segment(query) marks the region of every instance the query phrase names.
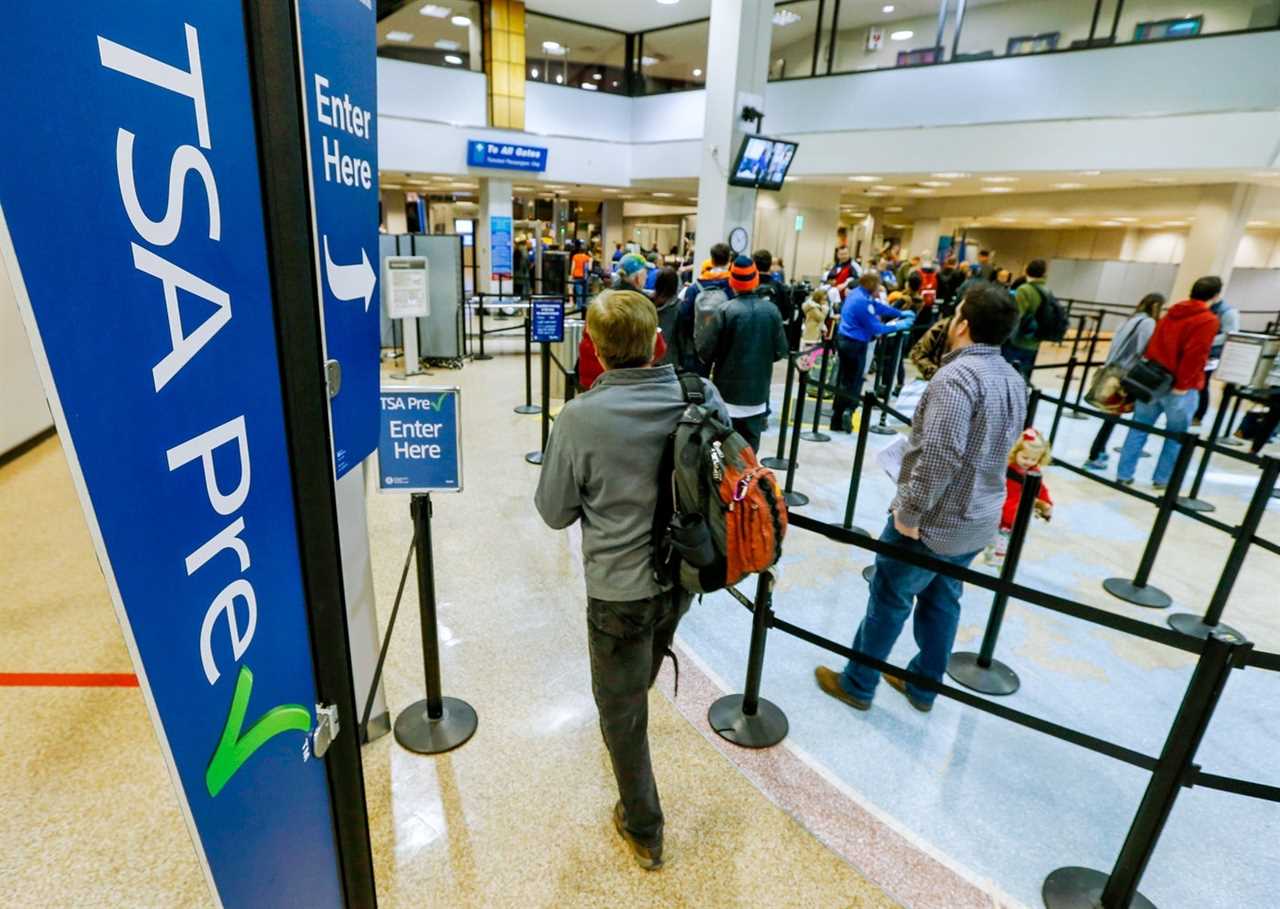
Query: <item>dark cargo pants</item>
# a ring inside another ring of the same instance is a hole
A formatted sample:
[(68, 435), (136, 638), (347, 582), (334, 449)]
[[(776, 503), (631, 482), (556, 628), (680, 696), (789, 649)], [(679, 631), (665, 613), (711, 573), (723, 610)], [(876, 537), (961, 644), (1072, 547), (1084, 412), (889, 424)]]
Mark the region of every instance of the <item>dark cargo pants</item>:
[(668, 592), (646, 600), (616, 603), (588, 597), (588, 637), (593, 693), (598, 710), (603, 739), (609, 752), (624, 811), (627, 829), (643, 846), (655, 846), (662, 841), (663, 817), (652, 769), (647, 733), (648, 691), (656, 679), (665, 652), (670, 647), (679, 619), (688, 609), (691, 597), (685, 592)]

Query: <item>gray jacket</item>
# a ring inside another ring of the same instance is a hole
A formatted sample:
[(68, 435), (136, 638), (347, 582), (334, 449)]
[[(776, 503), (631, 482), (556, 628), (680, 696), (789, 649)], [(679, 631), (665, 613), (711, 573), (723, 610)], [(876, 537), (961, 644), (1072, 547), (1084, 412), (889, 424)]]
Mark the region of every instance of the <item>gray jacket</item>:
[[(651, 597), (667, 589), (653, 577), (650, 544), (657, 499), (658, 468), (666, 443), (686, 404), (673, 366), (666, 366), (605, 371), (590, 390), (567, 404), (556, 419), (544, 457), (534, 504), (545, 522), (554, 529), (563, 529), (581, 519), (583, 561), (588, 597), (624, 603)], [(709, 402), (727, 423), (730, 419), (714, 386), (704, 380)]]
[(753, 293), (735, 297), (722, 307), (697, 343), (699, 359), (711, 366), (711, 377), (726, 401), (732, 405), (751, 406), (768, 403), (772, 381), (773, 363), (787, 356), (789, 348), (781, 316), (773, 302)]

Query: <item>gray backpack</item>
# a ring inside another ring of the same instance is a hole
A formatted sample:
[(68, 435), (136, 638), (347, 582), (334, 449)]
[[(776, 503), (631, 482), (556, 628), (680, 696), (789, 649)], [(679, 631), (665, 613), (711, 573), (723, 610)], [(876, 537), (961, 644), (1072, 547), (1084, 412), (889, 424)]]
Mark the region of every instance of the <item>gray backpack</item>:
[(694, 300), (693, 309), (693, 334), (695, 350), (702, 350), (707, 332), (715, 318), (728, 303), (730, 299), (726, 292), (720, 287), (711, 287), (704, 289), (700, 289)]

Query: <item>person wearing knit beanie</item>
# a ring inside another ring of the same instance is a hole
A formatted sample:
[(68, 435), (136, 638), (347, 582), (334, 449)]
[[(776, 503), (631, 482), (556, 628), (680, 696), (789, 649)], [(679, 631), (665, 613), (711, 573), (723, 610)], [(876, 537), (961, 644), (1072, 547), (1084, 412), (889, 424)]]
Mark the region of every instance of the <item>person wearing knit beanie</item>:
[(732, 264), (729, 276), (729, 285), (736, 294), (744, 294), (753, 292), (759, 286), (759, 274), (754, 262), (751, 258), (744, 255), (739, 255)]

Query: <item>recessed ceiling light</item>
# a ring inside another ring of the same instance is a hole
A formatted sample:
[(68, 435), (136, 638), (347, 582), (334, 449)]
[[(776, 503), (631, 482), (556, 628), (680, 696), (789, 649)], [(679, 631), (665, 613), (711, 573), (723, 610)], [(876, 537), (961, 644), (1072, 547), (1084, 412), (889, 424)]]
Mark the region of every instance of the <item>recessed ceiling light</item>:
[(943, 179), (960, 179), (969, 176), (969, 174), (962, 172), (938, 172), (930, 174), (933, 177)]
[(908, 190), (909, 194), (920, 195), (932, 194), (933, 190), (925, 187), (916, 187)]
[(564, 80), (562, 75), (558, 74), (555, 77), (555, 82), (558, 84), (563, 84)]
[(888, 14), (895, 11), (895, 6), (892, 4), (887, 4), (882, 7), (882, 13)]
[(557, 56), (564, 56), (567, 49), (556, 41), (549, 40), (542, 42), (541, 46), (545, 53)]
[(1085, 170), (1079, 172), (1079, 176), (1100, 176), (1103, 172), (1100, 170)]
[(1160, 226), (1171, 227), (1180, 227), (1187, 226), (1188, 222), (1181, 220), (1174, 220), (1165, 222)]
[(591, 91), (598, 91), (598, 86), (593, 82), (581, 82), (581, 88)]
[(703, 70), (699, 68), (693, 68), (692, 73), (693, 77), (701, 77), (703, 73)]
[(452, 51), (458, 50), (461, 46), (459, 42), (450, 40), (441, 39), (434, 42), (433, 46), (436, 48), (441, 50)]
[(1012, 217), (999, 217), (997, 220), (1002, 223), (1015, 223), (1017, 219)]
[(851, 176), (848, 178), (850, 181), (866, 183), (875, 183), (878, 178), (873, 176), (858, 175), (860, 176)]
[(984, 176), (979, 179), (983, 182), (995, 184), (1010, 183), (1017, 182), (1019, 177), (995, 175), (993, 176)]
[(619, 86), (619, 82), (615, 80), (611, 82), (611, 87), (617, 88)]
[(1083, 188), (1084, 184), (1073, 182), (1063, 182), (1059, 183), (1055, 183), (1054, 187), (1061, 190), (1067, 190)]
[(887, 212), (895, 213), (897, 212), (901, 212), (904, 210), (902, 206), (890, 206), (883, 209)]
[(657, 0), (658, 3), (662, 5), (676, 5), (680, 0)]
[(1011, 188), (1002, 186), (989, 186), (983, 187), (983, 191), (989, 193), (1009, 193), (1013, 191)]
[(603, 73), (597, 72), (592, 74), (592, 79), (598, 81), (603, 80)]
[(655, 197), (664, 198), (670, 198), (674, 196), (674, 194), (669, 192), (654, 192), (651, 194)]
[(1135, 223), (1139, 220), (1134, 217), (1116, 217), (1111, 220), (1123, 223)]
[(1063, 224), (1072, 223), (1074, 219), (1067, 217), (1056, 217), (1049, 219), (1049, 223), (1054, 224)]
[(903, 30), (898, 30), (890, 33), (891, 40), (898, 41), (904, 41), (914, 37), (914, 31), (905, 29)]
[(621, 191), (615, 188), (608, 187), (603, 188), (603, 192), (612, 193), (616, 193)]
[(536, 66), (531, 69), (531, 77), (535, 79), (539, 78), (539, 70)]
[(657, 63), (658, 59), (654, 57), (645, 55), (641, 57), (640, 62), (642, 66), (651, 66)]
[(389, 41), (398, 42), (407, 42), (412, 40), (414, 36), (413, 33), (397, 30), (386, 32), (385, 38)]
[(868, 191), (865, 195), (872, 198), (882, 198), (888, 194), (881, 192)]
[(882, 192), (889, 192), (894, 191), (895, 187), (891, 185), (877, 185), (872, 187), (875, 191)]
[(445, 62), (454, 65), (461, 65), (463, 62), (462, 58), (451, 54), (444, 57)]
[(933, 181), (920, 181), (920, 185), (925, 187), (938, 188), (947, 187), (951, 185), (948, 181), (931, 180)]
[(450, 8), (432, 4), (426, 4), (419, 9), (420, 15), (436, 18), (444, 18), (449, 16), (451, 12)]
[(1169, 177), (1150, 177), (1146, 178), (1143, 178), (1143, 182), (1155, 184), (1171, 184), (1176, 182), (1175, 178)]
[(455, 15), (450, 20), (453, 25), (460, 27), (469, 27), (471, 24), (471, 20), (469, 17), (462, 15)]
[(1109, 220), (1102, 221), (1098, 222), (1098, 226), (1105, 227), (1118, 227), (1122, 225), (1119, 221)]
[(784, 27), (792, 24), (800, 20), (800, 16), (792, 11), (784, 9), (775, 11), (772, 17), (772, 21), (775, 26)]

